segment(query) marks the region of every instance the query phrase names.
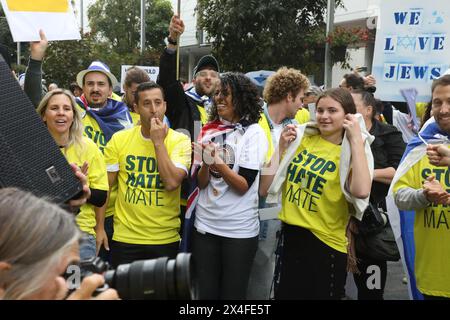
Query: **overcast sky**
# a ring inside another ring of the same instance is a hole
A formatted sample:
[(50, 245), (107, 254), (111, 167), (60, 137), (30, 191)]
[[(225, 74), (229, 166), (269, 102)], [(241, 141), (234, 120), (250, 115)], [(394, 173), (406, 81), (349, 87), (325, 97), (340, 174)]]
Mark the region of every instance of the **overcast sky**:
[[(84, 27), (86, 33), (86, 28), (88, 27), (88, 23), (87, 10), (90, 5), (96, 1), (94, 0), (83, 0), (84, 16), (83, 15)], [(79, 26), (81, 26), (80, 15), (81, 4), (81, 0), (75, 0), (75, 10), (77, 15), (77, 19)]]

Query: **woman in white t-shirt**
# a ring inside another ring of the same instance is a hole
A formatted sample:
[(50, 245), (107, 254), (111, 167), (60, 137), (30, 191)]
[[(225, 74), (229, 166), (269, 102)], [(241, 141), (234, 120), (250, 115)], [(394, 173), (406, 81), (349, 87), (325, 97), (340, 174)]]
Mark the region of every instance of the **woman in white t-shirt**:
[(192, 247), (195, 269), (197, 277), (200, 299), (245, 299), (250, 271), (257, 247), (259, 230), (258, 203), (259, 174), (268, 149), (264, 131), (258, 124), (262, 108), (259, 102), (256, 86), (243, 74), (235, 73), (225, 73), (220, 77), (221, 83), (214, 97), (209, 122), (203, 127), (198, 143), (194, 143), (195, 159), (202, 159), (197, 178), (200, 192), (196, 210), (196, 216)]

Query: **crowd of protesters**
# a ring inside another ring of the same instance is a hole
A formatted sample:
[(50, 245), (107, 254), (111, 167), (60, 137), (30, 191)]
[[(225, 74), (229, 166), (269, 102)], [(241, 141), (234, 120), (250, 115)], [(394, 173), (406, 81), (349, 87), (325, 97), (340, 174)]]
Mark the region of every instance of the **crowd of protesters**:
[[(448, 170), (449, 158), (446, 138), (450, 132), (450, 76), (444, 76), (432, 82), (432, 99), (425, 111), (420, 136), (411, 125), (411, 117), (389, 103), (376, 100), (376, 79), (372, 76), (363, 77), (356, 73), (346, 74), (337, 88), (326, 90), (312, 84), (299, 70), (283, 67), (268, 77), (264, 88), (259, 88), (244, 74), (233, 72), (222, 73), (217, 60), (211, 55), (203, 56), (194, 68), (192, 86), (186, 91), (176, 75), (177, 40), (184, 31), (184, 22), (175, 15), (170, 22), (167, 48), (161, 53), (159, 81), (152, 82), (146, 72), (136, 67), (129, 68), (125, 77), (123, 98), (114, 94), (112, 89), (119, 83), (106, 64), (97, 60), (79, 72), (67, 91), (54, 83), (42, 88), (42, 64), (48, 43), (42, 30), (41, 40), (30, 44), (31, 55), (22, 86), (67, 161), (77, 166), (86, 191), (75, 220), (52, 204), (16, 189), (0, 189), (0, 299), (63, 298), (67, 292), (58, 276), (72, 259), (88, 259), (99, 255), (114, 266), (135, 261), (165, 257), (174, 258), (180, 250), (192, 252), (199, 299), (343, 299), (348, 269), (353, 272), (359, 299), (383, 299), (387, 270), (386, 260), (375, 260), (354, 248), (355, 220), (361, 220), (369, 202), (386, 212), (386, 196), (392, 194), (399, 209), (415, 210), (415, 279), (418, 289), (426, 299), (450, 298), (450, 252), (446, 205), (450, 204)], [(25, 259), (48, 268), (50, 278), (27, 286), (19, 284), (27, 272), (33, 272), (33, 265), (23, 266)], [(380, 286), (374, 289), (367, 286), (371, 265), (381, 270)], [(59, 235), (44, 249), (45, 235), (53, 232)], [(98, 297), (116, 299), (117, 293), (110, 289)], [(82, 295), (74, 293), (68, 298), (90, 298), (92, 291)], [(277, 215), (262, 219), (263, 210), (274, 211)], [(20, 211), (12, 215), (23, 218), (11, 222), (9, 211)], [(86, 278), (101, 286), (103, 279)]]

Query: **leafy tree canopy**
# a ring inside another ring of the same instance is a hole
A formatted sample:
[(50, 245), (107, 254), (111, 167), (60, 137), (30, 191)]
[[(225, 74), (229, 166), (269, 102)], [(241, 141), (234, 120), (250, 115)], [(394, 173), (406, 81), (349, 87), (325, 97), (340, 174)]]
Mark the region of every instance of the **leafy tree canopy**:
[(49, 82), (56, 82), (60, 86), (67, 88), (71, 82), (75, 81), (76, 75), (79, 71), (87, 68), (92, 61), (97, 60), (103, 61), (111, 68), (111, 72), (119, 79), (121, 65), (125, 64), (148, 65), (158, 65), (159, 56), (163, 46), (172, 13), (171, 3), (167, 0), (146, 0), (146, 48), (141, 56), (140, 51), (140, 1), (132, 0), (98, 0), (88, 8), (88, 15), (91, 32), (83, 35), (81, 41), (60, 41), (50, 42), (43, 67), (45, 79)]
[[(140, 46), (140, 1), (134, 0), (98, 0), (88, 9), (88, 16), (90, 25), (92, 32), (98, 36), (100, 40), (107, 40), (117, 53), (125, 54)], [(153, 49), (160, 50), (165, 46), (164, 39), (166, 37), (170, 20), (173, 13), (170, 1), (166, 0), (145, 0), (146, 12), (146, 49)]]
[[(311, 31), (319, 27), (323, 28), (327, 4), (327, 0), (199, 0), (198, 7), (199, 24), (208, 34), (213, 46), (213, 52), (218, 58), (224, 70), (246, 71), (263, 69), (274, 70), (281, 66), (300, 68), (305, 71), (310, 67), (311, 53), (304, 40), (305, 36)], [(340, 0), (336, 2), (340, 5)]]

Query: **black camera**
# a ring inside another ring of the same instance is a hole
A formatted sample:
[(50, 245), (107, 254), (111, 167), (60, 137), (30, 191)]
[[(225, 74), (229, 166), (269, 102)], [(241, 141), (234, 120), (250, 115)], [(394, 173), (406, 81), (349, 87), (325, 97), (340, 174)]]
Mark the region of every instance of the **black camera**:
[(97, 290), (97, 294), (108, 288), (112, 288), (116, 289), (121, 299), (146, 300), (193, 300), (197, 299), (197, 292), (194, 278), (192, 273), (191, 258), (191, 253), (179, 253), (174, 260), (167, 257), (163, 257), (155, 259), (135, 261), (129, 264), (120, 265), (114, 270), (109, 268), (109, 264), (98, 257), (80, 261), (81, 277), (83, 278), (93, 273), (103, 274), (105, 278), (105, 286)]

